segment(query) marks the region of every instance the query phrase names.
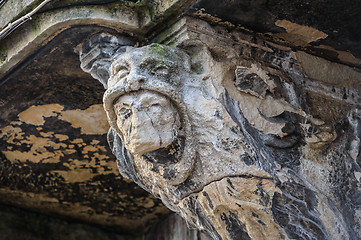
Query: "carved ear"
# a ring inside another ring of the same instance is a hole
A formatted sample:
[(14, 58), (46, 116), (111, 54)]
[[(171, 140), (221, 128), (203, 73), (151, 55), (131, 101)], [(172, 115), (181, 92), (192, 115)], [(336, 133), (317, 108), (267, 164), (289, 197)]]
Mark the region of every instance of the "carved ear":
[(192, 72), (197, 74), (199, 75), (203, 75), (208, 73), (207, 69), (208, 67), (206, 63), (208, 63), (211, 59), (211, 55), (208, 50), (206, 46), (200, 41), (194, 40), (191, 40), (183, 42), (181, 44), (177, 46), (179, 48), (185, 52), (190, 56), (191, 60), (191, 68)]
[(204, 80), (209, 78), (209, 74), (211, 73), (216, 61), (217, 62), (224, 62), (232, 59), (238, 54), (234, 50), (230, 49), (226, 49), (215, 45), (207, 44), (207, 45), (203, 42), (199, 40), (187, 40), (176, 46), (185, 52), (190, 56), (191, 60), (191, 69), (193, 73), (197, 74), (200, 78)]
[(97, 79), (103, 84), (105, 89), (107, 89), (107, 82), (110, 75), (110, 67), (113, 57), (118, 50), (118, 53), (120, 49), (125, 46), (134, 46), (135, 40), (128, 36), (115, 36), (108, 33), (102, 33), (94, 35), (85, 42), (76, 47), (75, 51), (79, 54), (81, 65), (82, 70), (91, 74), (93, 78)]

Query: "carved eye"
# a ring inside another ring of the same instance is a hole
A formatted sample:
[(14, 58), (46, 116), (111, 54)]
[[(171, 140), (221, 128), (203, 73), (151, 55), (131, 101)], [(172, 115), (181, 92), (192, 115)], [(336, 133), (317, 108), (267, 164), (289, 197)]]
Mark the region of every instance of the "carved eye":
[(167, 66), (163, 65), (158, 65), (156, 66), (152, 69), (151, 73), (155, 75), (165, 75), (169, 74), (169, 68)]
[(117, 113), (118, 117), (125, 119), (129, 118), (130, 117), (132, 112), (131, 111), (130, 109), (126, 108), (121, 108), (117, 110)]
[(112, 74), (113, 76), (117, 75), (117, 78), (122, 78), (127, 75), (129, 74), (129, 70), (127, 66), (123, 65), (116, 65), (113, 69)]
[(160, 103), (154, 103), (149, 106), (151, 107), (162, 107)]
[(146, 107), (147, 111), (154, 113), (160, 113), (162, 112), (162, 108), (161, 104), (157, 103), (153, 103), (155, 104), (152, 104)]

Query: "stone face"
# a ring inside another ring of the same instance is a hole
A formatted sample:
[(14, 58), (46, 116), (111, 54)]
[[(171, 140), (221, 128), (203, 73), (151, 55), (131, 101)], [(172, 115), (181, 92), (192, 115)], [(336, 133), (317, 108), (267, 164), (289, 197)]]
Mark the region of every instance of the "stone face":
[[(160, 184), (160, 188), (165, 187), (164, 176), (169, 182), (182, 183), (186, 178), (193, 167), (194, 157), (194, 148), (191, 141), (187, 140), (187, 135), (191, 133), (189, 120), (184, 104), (181, 100), (182, 96), (178, 92), (181, 86), (181, 77), (175, 74), (182, 69), (189, 69), (187, 62), (179, 61), (187, 55), (171, 48), (155, 44), (143, 49), (131, 48), (126, 48), (124, 53), (116, 57), (111, 67), (112, 73), (108, 82), (108, 88), (104, 96), (104, 104), (112, 129), (109, 134), (110, 144), (115, 152), (123, 141), (128, 147), (134, 157), (138, 170), (142, 171), (149, 180), (139, 180), (145, 184), (149, 185), (149, 181), (155, 184)], [(134, 180), (136, 176), (125, 167), (130, 165), (125, 157), (118, 164), (124, 166), (124, 173)], [(122, 110), (126, 110), (128, 114), (124, 115)], [(128, 112), (124, 107), (128, 103)], [(122, 105), (124, 109), (119, 109), (118, 105)], [(140, 133), (143, 128), (147, 133)]]
[[(318, 106), (309, 98), (317, 93), (317, 98), (338, 100), (327, 94), (329, 84), (321, 74), (315, 81), (308, 75), (312, 70), (305, 71), (302, 66), (311, 67), (305, 58), (298, 58), (292, 50), (257, 39), (253, 39), (240, 32), (228, 32), (221, 28), (215, 29), (205, 23), (188, 19), (183, 26), (173, 27), (179, 31), (165, 39), (176, 47), (154, 44), (138, 48), (122, 47), (113, 55), (109, 69), (110, 78), (100, 80), (107, 83), (108, 87), (104, 95), (104, 106), (111, 127), (108, 134), (108, 141), (117, 159), (120, 172), (159, 198), (171, 209), (179, 213), (190, 225), (207, 232), (213, 239), (355, 239), (360, 237), (359, 202), (359, 165), (358, 161), (359, 135), (356, 129), (359, 123), (359, 102), (345, 103), (349, 110), (327, 113), (312, 108)], [(309, 82), (317, 84), (315, 88), (310, 87)], [(358, 100), (358, 89), (353, 97)], [(346, 71), (347, 67), (336, 65)], [(222, 36), (215, 34), (224, 31)]]
[[(130, 151), (133, 154), (140, 155), (163, 148), (167, 148), (177, 137), (177, 133), (179, 130), (180, 121), (179, 116), (170, 101), (170, 100), (163, 96), (150, 91), (142, 91), (120, 96), (114, 105), (114, 110), (117, 116), (117, 127), (121, 133), (126, 149)], [(172, 151), (176, 151), (176, 148), (181, 146), (176, 145)]]

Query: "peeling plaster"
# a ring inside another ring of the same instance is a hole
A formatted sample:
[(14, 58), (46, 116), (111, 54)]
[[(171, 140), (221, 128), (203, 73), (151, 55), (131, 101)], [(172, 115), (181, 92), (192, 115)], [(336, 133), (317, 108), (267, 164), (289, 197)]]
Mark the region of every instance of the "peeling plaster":
[[(45, 124), (46, 118), (55, 117), (59, 119), (70, 123), (72, 127), (81, 129), (81, 134), (91, 135), (98, 134), (106, 134), (109, 127), (107, 123), (105, 113), (101, 104), (93, 105), (84, 110), (77, 109), (63, 111), (64, 107), (58, 104), (49, 104), (30, 107), (18, 115), (20, 121), (14, 121), (4, 128), (0, 129), (0, 139), (5, 140), (8, 145), (2, 152), (8, 160), (14, 163), (20, 162), (25, 163), (29, 162), (36, 163), (62, 163), (66, 170), (55, 170), (50, 172), (60, 175), (66, 182), (72, 183), (88, 181), (96, 175), (113, 173), (119, 175), (115, 161), (108, 161), (107, 149), (103, 145), (99, 145), (100, 141), (93, 139), (90, 143), (86, 142), (81, 138), (77, 138), (72, 140), (66, 135), (50, 131), (44, 131), (42, 126)], [(26, 129), (26, 124), (36, 126), (37, 133), (29, 134)], [(69, 158), (64, 162), (64, 157), (73, 155), (81, 158), (82, 159)]]
[(46, 104), (48, 105), (32, 106), (18, 115), (19, 116), (19, 120), (28, 124), (37, 125), (39, 126), (44, 124), (45, 120), (43, 119), (46, 117), (57, 116), (57, 112), (58, 113), (62, 111), (64, 107), (58, 104)]
[(288, 42), (292, 43), (296, 45), (303, 46), (307, 45), (307, 44), (321, 39), (325, 39), (328, 35), (314, 28), (293, 23), (287, 20), (277, 20), (275, 23), (276, 26), (281, 27), (285, 29), (287, 33), (280, 33), (274, 34), (274, 36), (285, 39)]
[(61, 114), (59, 118), (72, 124), (73, 128), (81, 127), (81, 134), (106, 134), (109, 128), (104, 110), (102, 104), (96, 104), (98, 105), (93, 105), (88, 108), (84, 110), (70, 110), (61, 112)]
[(92, 105), (88, 108), (84, 110), (79, 109), (62, 111), (64, 107), (58, 104), (48, 104), (46, 105), (32, 106), (18, 115), (20, 120), (25, 123), (39, 126), (43, 125), (45, 121), (44, 118), (47, 117), (57, 116), (60, 113), (59, 119), (66, 121), (72, 124), (73, 127), (76, 128), (81, 127), (81, 134), (104, 134), (108, 132), (109, 126), (107, 122), (105, 113), (101, 104)]
[(329, 46), (323, 45), (321, 45), (317, 47), (317, 48), (330, 50), (335, 52), (338, 54), (337, 58), (342, 62), (344, 63), (353, 64), (357, 66), (360, 66), (361, 64), (361, 59), (357, 58), (352, 54), (350, 52), (342, 51), (337, 50)]
[[(59, 162), (61, 156), (65, 156), (62, 149), (67, 146), (61, 143), (57, 143), (53, 142), (50, 138), (46, 137), (42, 138), (43, 137), (37, 137), (33, 135), (27, 136), (24, 138), (20, 135), (16, 135), (11, 138), (15, 139), (22, 143), (28, 144), (31, 147), (29, 151), (18, 151), (20, 150), (12, 151), (3, 151), (3, 153), (7, 159), (13, 162), (25, 162), (30, 161), (36, 163), (42, 162), (43, 163)], [(57, 150), (50, 152), (45, 147), (52, 147)], [(9, 136), (9, 132), (3, 132), (3, 134)], [(14, 144), (18, 145), (17, 143)]]
[[(213, 23), (217, 23), (218, 24), (226, 27), (235, 28), (236, 26), (230, 22), (229, 21), (225, 21), (218, 17), (212, 15), (208, 13), (206, 13), (204, 8), (200, 9), (194, 13), (193, 14), (193, 15), (202, 19)], [(242, 29), (244, 29), (243, 27)]]

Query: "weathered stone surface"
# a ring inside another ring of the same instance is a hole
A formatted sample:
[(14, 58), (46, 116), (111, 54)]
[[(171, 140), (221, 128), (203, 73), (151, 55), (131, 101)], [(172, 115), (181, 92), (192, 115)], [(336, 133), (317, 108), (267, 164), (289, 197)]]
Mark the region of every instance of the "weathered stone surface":
[[(219, 27), (211, 27), (202, 21), (183, 20), (172, 28), (177, 30), (159, 38), (175, 47), (153, 44), (140, 48), (122, 47), (113, 55), (109, 71), (108, 87), (104, 95), (104, 105), (111, 128), (108, 135), (108, 141), (117, 159), (120, 172), (162, 200), (169, 208), (183, 216), (189, 224), (207, 232), (215, 239), (356, 239), (360, 237), (360, 205), (358, 199), (360, 193), (358, 175), (360, 167), (358, 162), (359, 134), (356, 129), (359, 123), (359, 84), (349, 84), (346, 91), (354, 92), (352, 100), (340, 102), (348, 108), (327, 112), (317, 108), (318, 103), (312, 101), (311, 95), (326, 100), (339, 101), (333, 94), (339, 86), (333, 82), (327, 82), (327, 74), (318, 74), (302, 53), (255, 38), (244, 33)], [(347, 66), (335, 65), (350, 75), (359, 75)], [(328, 63), (320, 60), (321, 67), (327, 67)]]

